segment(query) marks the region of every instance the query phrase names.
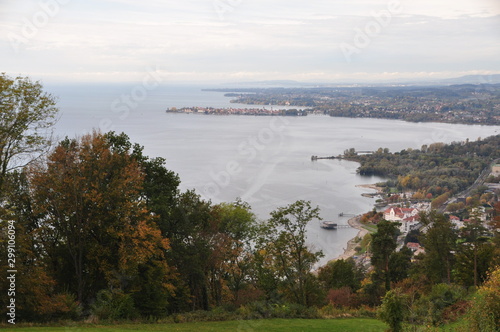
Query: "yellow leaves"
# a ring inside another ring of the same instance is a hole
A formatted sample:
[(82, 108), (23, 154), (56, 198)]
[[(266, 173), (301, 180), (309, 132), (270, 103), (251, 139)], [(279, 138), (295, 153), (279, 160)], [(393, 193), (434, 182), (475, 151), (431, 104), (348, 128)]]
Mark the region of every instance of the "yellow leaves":
[(474, 331), (498, 331), (500, 328), (500, 267), (497, 267), (490, 275), (489, 279), (478, 291), (471, 302), (471, 306), (469, 310), (469, 330)]
[(372, 278), (373, 280), (372, 275), (374, 274), (374, 270), (372, 270), (367, 273), (365, 278), (362, 280), (361, 281), (361, 287), (364, 288), (369, 285), (371, 285), (373, 283)]
[(417, 200), (421, 200), (425, 199), (425, 194), (423, 192), (419, 191), (415, 193), (414, 194), (412, 198)]
[(481, 288), (484, 292), (494, 293), (500, 296), (500, 267), (497, 267), (490, 275), (488, 280)]
[(120, 267), (123, 271), (134, 269), (138, 264), (142, 264), (149, 260), (160, 260), (164, 259), (164, 251), (169, 249), (170, 247), (168, 239), (163, 238), (159, 229), (156, 224), (143, 220), (137, 223), (137, 225), (126, 225), (125, 229), (121, 237), (119, 252)]
[[(103, 274), (107, 283), (112, 284), (118, 282), (120, 275), (136, 275), (138, 266), (152, 260), (165, 261), (164, 251), (170, 248), (169, 241), (163, 237), (140, 195), (144, 180), (144, 175), (138, 163), (124, 146), (115, 147), (101, 133), (95, 132), (74, 140), (65, 139), (49, 156), (47, 164), (30, 170), (30, 179), (35, 202), (39, 212), (46, 215), (46, 223), (51, 226), (50, 231), (57, 235), (61, 246), (65, 247), (71, 257), (73, 265), (82, 269), (78, 272), (86, 278), (101, 278)], [(89, 279), (88, 283), (101, 282)]]

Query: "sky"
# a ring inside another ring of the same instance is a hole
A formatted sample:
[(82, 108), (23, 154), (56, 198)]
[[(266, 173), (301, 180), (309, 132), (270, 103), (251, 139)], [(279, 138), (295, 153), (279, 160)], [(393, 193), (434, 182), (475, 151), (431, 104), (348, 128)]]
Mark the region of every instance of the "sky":
[(162, 82), (248, 82), (270, 80), (294, 80), (304, 82), (376, 81), (410, 79), (435, 79), (477, 74), (500, 74), (500, 0), (214, 0), (9, 0), (0, 0), (0, 71), (12, 76), (22, 75), (46, 82), (137, 82), (145, 79), (153, 72), (161, 76)]

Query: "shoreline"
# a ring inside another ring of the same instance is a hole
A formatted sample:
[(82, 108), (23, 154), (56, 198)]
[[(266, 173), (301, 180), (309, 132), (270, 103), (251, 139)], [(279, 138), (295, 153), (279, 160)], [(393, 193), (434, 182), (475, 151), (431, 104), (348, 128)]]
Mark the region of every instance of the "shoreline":
[(383, 189), (385, 188), (380, 187), (375, 184), (362, 184), (360, 185), (355, 185), (355, 187), (360, 188), (362, 188), (376, 190), (378, 194), (379, 194), (383, 193)]
[[(364, 236), (370, 232), (366, 229), (362, 227), (364, 226), (360, 222), (361, 217), (364, 213), (354, 216), (348, 220), (348, 224), (353, 228), (357, 229), (358, 231), (357, 235), (353, 238), (348, 241), (345, 248), (343, 253), (338, 256), (334, 258), (329, 260), (329, 262), (338, 260), (342, 259), (346, 260), (346, 259), (354, 257), (356, 254), (355, 248), (356, 248), (358, 242), (357, 239), (363, 239)], [(384, 188), (380, 187), (375, 184), (361, 184), (359, 185), (355, 185), (355, 187), (376, 190), (378, 194), (382, 194)]]
[(345, 260), (352, 257), (356, 255), (356, 251), (355, 250), (357, 243), (356, 239), (362, 239), (369, 231), (361, 226), (360, 220), (362, 215), (360, 214), (348, 220), (348, 224), (353, 228), (358, 229), (358, 232), (356, 236), (348, 241), (345, 250), (344, 248), (344, 253), (335, 258), (332, 259), (328, 262), (343, 259)]

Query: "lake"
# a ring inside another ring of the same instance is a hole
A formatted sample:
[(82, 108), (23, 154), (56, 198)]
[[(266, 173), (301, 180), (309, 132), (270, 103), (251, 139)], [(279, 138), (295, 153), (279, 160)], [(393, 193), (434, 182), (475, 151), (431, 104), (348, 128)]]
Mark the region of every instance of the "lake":
[[(358, 150), (374, 150), (387, 147), (393, 152), (408, 148), (419, 148), (425, 144), (470, 140), (498, 134), (500, 127), (428, 123), (412, 123), (394, 120), (338, 118), (325, 116), (289, 117), (222, 116), (197, 114), (173, 114), (164, 111), (170, 107), (206, 106), (217, 107), (235, 106), (222, 93), (201, 91), (201, 87), (160, 86), (152, 90), (139, 89), (132, 85), (93, 86), (82, 85), (78, 86), (54, 86), (46, 88), (60, 99), (61, 118), (56, 127), (58, 137), (81, 135), (95, 128), (125, 132), (134, 141), (144, 146), (145, 154), (151, 157), (160, 156), (166, 158), (168, 168), (179, 174), (182, 190), (194, 189), (205, 198), (216, 202), (230, 202), (239, 197), (250, 204), (259, 219), (266, 219), (271, 211), (300, 199), (307, 200), (320, 207), (322, 218), (345, 224), (349, 216), (339, 217), (338, 213), (357, 214), (373, 209), (374, 199), (360, 196), (370, 190), (356, 187), (356, 185), (375, 183), (384, 180), (376, 177), (363, 177), (356, 174), (357, 163), (340, 160), (325, 160), (311, 161), (311, 155), (326, 156), (337, 155), (352, 147)], [(314, 221), (307, 227), (308, 244), (326, 253), (322, 263), (341, 254), (348, 240), (354, 237), (358, 231), (351, 229), (325, 230), (319, 227), (319, 221)]]

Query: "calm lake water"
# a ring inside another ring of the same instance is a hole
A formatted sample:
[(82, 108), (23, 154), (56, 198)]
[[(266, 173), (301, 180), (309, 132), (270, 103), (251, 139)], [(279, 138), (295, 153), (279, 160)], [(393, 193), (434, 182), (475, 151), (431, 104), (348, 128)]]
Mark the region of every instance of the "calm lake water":
[[(146, 155), (166, 157), (168, 168), (178, 173), (181, 179), (181, 190), (194, 189), (205, 198), (214, 202), (233, 201), (238, 197), (251, 204), (253, 210), (260, 219), (267, 219), (270, 211), (300, 199), (308, 200), (319, 207), (324, 220), (335, 220), (340, 224), (346, 223), (349, 217), (338, 217), (338, 213), (357, 214), (373, 209), (374, 199), (362, 197), (362, 193), (370, 190), (355, 187), (360, 184), (369, 184), (384, 180), (376, 177), (362, 177), (356, 174), (358, 163), (335, 160), (310, 161), (311, 155), (327, 156), (341, 154), (346, 149), (353, 147), (357, 150), (375, 150), (382, 146), (394, 151), (440, 142), (471, 140), (500, 133), (500, 127), (456, 125), (432, 123), (410, 123), (392, 120), (336, 118), (324, 116), (290, 117), (215, 116), (197, 114), (167, 114), (164, 110), (170, 107), (201, 106), (223, 107), (234, 106), (221, 92), (202, 92), (200, 87), (159, 87), (142, 95), (132, 85), (109, 86), (55, 86), (46, 88), (59, 98), (61, 117), (55, 132), (61, 137), (81, 135), (94, 129), (122, 131), (129, 135), (132, 141), (144, 145)], [(355, 229), (324, 230), (319, 227), (319, 221), (314, 221), (308, 227), (308, 244), (326, 253), (322, 263), (341, 254), (347, 242), (357, 234)]]

